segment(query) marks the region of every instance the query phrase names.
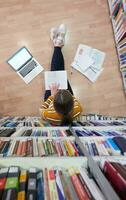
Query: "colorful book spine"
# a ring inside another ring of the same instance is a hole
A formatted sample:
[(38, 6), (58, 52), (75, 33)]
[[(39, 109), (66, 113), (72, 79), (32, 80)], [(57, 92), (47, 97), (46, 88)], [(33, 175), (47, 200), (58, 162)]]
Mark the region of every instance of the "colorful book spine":
[(67, 171), (69, 171), (69, 176), (70, 174), (71, 180), (72, 182), (76, 192), (78, 196), (79, 200), (85, 200), (83, 199), (87, 200), (90, 200), (88, 196), (88, 195), (83, 187), (83, 186), (80, 181), (76, 173), (75, 174), (75, 170), (72, 168), (71, 168)]
[(44, 185), (43, 172), (41, 171), (37, 173), (37, 200), (44, 200)]
[(17, 200), (26, 200), (26, 191), (27, 181), (28, 175), (26, 170), (21, 170), (20, 174), (19, 183), (19, 189), (18, 193)]
[(54, 170), (50, 169), (52, 170), (48, 170), (48, 175), (49, 187), (51, 200), (55, 200), (53, 199), (58, 200), (59, 200), (58, 195), (57, 187), (56, 186), (55, 175)]
[(8, 199), (6, 200), (13, 200), (11, 199), (15, 200), (17, 199), (17, 195), (19, 186), (19, 180), (18, 182), (19, 174), (19, 168), (17, 167), (10, 167), (8, 173), (8, 175), (6, 181), (4, 192), (2, 198), (2, 200)]
[(2, 196), (4, 191), (7, 178), (8, 170), (8, 168), (3, 168), (1, 169), (0, 170), (0, 199), (2, 199)]
[(28, 179), (27, 194), (27, 200), (32, 200), (30, 199), (35, 200), (36, 200), (37, 196), (37, 181), (36, 168), (30, 168), (29, 171), (28, 175)]

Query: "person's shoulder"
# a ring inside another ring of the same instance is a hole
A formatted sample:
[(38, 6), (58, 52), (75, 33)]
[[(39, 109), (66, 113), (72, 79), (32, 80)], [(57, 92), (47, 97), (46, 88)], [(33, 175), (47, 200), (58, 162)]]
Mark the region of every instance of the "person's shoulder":
[(83, 110), (81, 105), (78, 99), (74, 96), (73, 95), (74, 105), (74, 112), (75, 114), (78, 113), (80, 114)]
[(61, 120), (61, 116), (54, 110), (56, 109), (50, 108), (49, 108), (45, 110), (44, 114), (44, 118), (51, 121), (56, 121), (57, 122)]

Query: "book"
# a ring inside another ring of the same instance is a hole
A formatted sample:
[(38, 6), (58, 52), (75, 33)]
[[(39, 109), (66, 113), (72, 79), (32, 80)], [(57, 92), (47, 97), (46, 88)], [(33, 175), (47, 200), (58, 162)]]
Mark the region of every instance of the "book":
[(17, 200), (26, 200), (26, 192), (27, 180), (28, 176), (27, 178), (28, 175), (26, 170), (21, 170), (20, 174), (19, 183), (19, 188), (17, 198)]
[(111, 165), (119, 172), (122, 177), (126, 180), (126, 171), (124, 167), (119, 163), (113, 162), (111, 162)]
[(118, 45), (121, 46), (125, 43), (126, 43), (126, 38), (125, 38), (119, 42)]
[(124, 84), (124, 88), (126, 91), (126, 71), (122, 71), (123, 82)]
[(94, 199), (99, 200), (105, 200), (105, 197), (104, 196), (95, 182), (92, 177), (88, 176), (88, 174), (87, 170), (83, 167), (82, 166), (79, 170), (82, 177), (91, 193), (94, 198)]
[(44, 180), (44, 199), (47, 200), (51, 200), (50, 192), (49, 187), (48, 173), (48, 169), (46, 167), (44, 170), (44, 176), (43, 174)]
[(60, 175), (61, 171), (56, 169), (57, 170), (54, 170), (55, 175), (56, 187), (57, 185), (58, 198), (61, 200), (65, 200), (66, 199), (65, 196), (63, 189), (62, 183), (61, 182)]
[(55, 175), (54, 170), (50, 169), (49, 171), (48, 169), (48, 175), (49, 187), (51, 200), (55, 200), (53, 199), (58, 200), (59, 200), (58, 195), (57, 187), (56, 186)]
[(70, 195), (72, 198), (72, 200), (78, 200), (78, 197), (72, 183), (68, 173), (68, 171), (64, 170), (62, 170), (62, 176), (63, 176), (65, 181), (67, 184), (68, 190), (70, 194)]
[(9, 200), (14, 199), (12, 200), (17, 200), (18, 189), (19, 185), (18, 179), (19, 175), (19, 168), (17, 167), (10, 167), (8, 171), (8, 173), (7, 177), (4, 191), (2, 196), (2, 200), (8, 199)]
[(122, 3), (123, 7), (125, 13), (126, 10), (126, 0), (122, 0)]
[(118, 13), (119, 9), (121, 5), (120, 1), (118, 0), (115, 4), (112, 9), (112, 14), (115, 18)]
[(64, 69), (63, 71), (47, 71), (44, 73), (45, 77), (44, 75), (45, 81), (45, 88), (46, 90), (50, 90), (50, 86), (54, 83), (59, 84), (59, 89), (66, 89), (68, 88), (67, 81), (67, 73)]
[(37, 194), (37, 179), (36, 168), (30, 168), (29, 171), (28, 175), (28, 179), (27, 194), (27, 200), (32, 200), (30, 199), (35, 200), (36, 200)]
[(122, 19), (124, 15), (122, 7), (120, 7), (120, 8), (117, 15), (114, 20), (115, 20), (115, 26), (117, 26), (117, 25), (121, 19), (121, 17)]
[(44, 200), (44, 182), (43, 175), (43, 171), (41, 171), (37, 173), (37, 200)]
[(1, 170), (0, 168), (0, 199), (2, 199), (2, 196), (4, 191), (7, 178), (8, 170), (10, 169), (6, 168), (2, 168)]
[[(42, 169), (34, 167), (35, 168), (30, 168), (26, 170), (18, 166), (2, 167), (0, 170), (0, 199), (3, 200), (34, 200), (60, 200), (87, 200), (85, 199), (92, 200), (104, 200), (108, 199), (115, 200), (120, 200), (113, 189), (116, 188), (116, 192), (120, 195), (121, 199), (125, 200), (126, 192), (125, 188), (125, 184), (126, 180), (124, 178), (126, 175), (126, 166), (120, 163), (114, 162), (105, 161), (102, 166), (103, 172), (99, 173), (94, 163), (92, 167), (93, 171), (90, 169), (90, 165), (77, 167), (73, 166), (65, 168), (60, 166), (48, 168), (42, 168)], [(112, 187), (108, 184), (111, 183)], [(104, 185), (104, 190), (102, 188)], [(107, 178), (106, 180), (105, 175)]]
[(116, 137), (112, 139), (114, 140), (114, 141), (118, 146), (120, 148), (123, 155), (126, 155), (126, 139), (122, 137)]
[(77, 176), (77, 175), (74, 170), (73, 168), (70, 168), (68, 171), (71, 178), (72, 183), (76, 192), (78, 196), (79, 200), (85, 200), (83, 199), (88, 200), (90, 200), (90, 198), (89, 198), (87, 193), (85, 189), (83, 188), (82, 184)]
[(123, 179), (118, 172), (109, 162), (105, 161), (104, 168), (104, 172), (107, 178), (111, 183), (120, 197), (121, 197), (122, 200), (125, 200), (126, 198), (126, 180)]

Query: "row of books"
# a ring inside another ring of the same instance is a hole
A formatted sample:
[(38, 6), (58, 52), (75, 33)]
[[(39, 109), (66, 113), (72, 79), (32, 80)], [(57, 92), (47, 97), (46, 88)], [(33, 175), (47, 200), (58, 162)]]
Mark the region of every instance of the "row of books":
[(69, 129), (59, 128), (61, 129), (55, 128), (57, 129), (50, 129), (36, 128), (32, 129), (23, 127), (18, 129), (14, 128), (4, 128), (0, 129), (0, 137), (23, 137), (21, 136), (26, 137), (30, 136), (35, 137), (33, 136), (39, 137), (43, 136), (44, 137), (61, 137), (72, 136), (73, 134), (73, 132), (75, 132), (77, 136), (81, 137), (98, 136), (115, 136), (126, 135), (126, 128), (121, 128), (118, 130), (114, 130), (109, 128), (104, 130), (96, 130), (96, 129), (92, 127), (92, 129), (90, 126), (90, 129), (86, 128), (81, 128), (83, 127), (78, 128), (74, 127)]
[[(113, 120), (109, 121), (93, 120), (94, 121), (88, 120), (90, 121), (74, 121), (72, 124), (72, 126), (111, 126), (109, 125), (113, 126), (117, 126), (126, 125), (126, 121), (122, 120), (124, 121), (116, 121), (118, 120), (114, 121)], [(24, 127), (22, 126), (27, 127), (42, 127), (42, 124), (38, 121), (33, 122), (31, 121), (26, 121), (22, 122), (16, 121), (18, 122), (14, 121), (16, 122), (12, 121), (7, 121), (9, 120), (5, 121), (7, 122), (1, 123), (0, 127), (9, 127), (7, 128), (14, 127)]]
[(121, 45), (119, 45), (117, 46), (118, 54), (119, 54), (120, 68), (121, 71), (125, 70), (126, 64), (126, 43), (125, 43)]
[(64, 130), (66, 129), (58, 129), (58, 128), (54, 130), (53, 129), (51, 130), (43, 130), (42, 128), (28, 129), (30, 128), (26, 129), (25, 127), (24, 127), (17, 129), (13, 128), (5, 129), (7, 128), (0, 129), (0, 137), (8, 137), (12, 136), (13, 137), (28, 136), (26, 137), (31, 136), (36, 136), (51, 137), (64, 137), (72, 135), (72, 131), (71, 133), (70, 129)]
[(114, 120), (109, 121), (105, 120), (107, 121), (103, 120), (105, 121), (99, 120), (91, 120), (87, 121), (74, 121), (72, 124), (72, 126), (124, 126), (122, 125), (126, 126), (126, 121), (122, 120), (123, 121), (116, 121), (118, 120), (112, 121)]
[[(30, 168), (27, 170), (21, 168), (17, 166), (9, 166), (11, 167), (0, 168), (0, 199), (3, 200), (47, 200), (45, 199), (52, 200), (105, 200), (109, 198), (106, 198), (107, 194), (104, 194), (100, 187), (97, 183), (97, 179), (94, 178), (86, 168), (82, 167), (68, 167), (70, 168), (57, 167), (40, 169), (34, 168)], [(108, 179), (107, 184), (111, 183), (112, 187), (110, 186), (111, 190), (109, 190), (109, 193), (113, 192), (116, 195), (110, 200), (121, 200), (119, 199), (126, 200), (126, 178), (125, 180), (126, 172), (126, 166), (119, 163), (106, 161), (102, 167), (102, 175)]]
[(12, 139), (8, 138), (10, 139), (1, 138), (0, 141), (0, 156), (3, 157), (22, 157), (26, 156), (33, 157), (52, 156), (83, 156), (83, 154), (80, 149), (78, 144), (74, 141), (76, 140), (65, 139), (59, 140), (61, 139), (50, 139), (34, 138)]
[(26, 137), (30, 136), (35, 137), (33, 136), (39, 137), (43, 136), (44, 137), (61, 137), (72, 136), (73, 134), (73, 132), (75, 132), (77, 136), (81, 137), (98, 136), (115, 136), (126, 135), (126, 129), (125, 127), (118, 130), (115, 130), (108, 128), (108, 130), (96, 130), (96, 129), (92, 127), (92, 129), (90, 126), (90, 129), (86, 128), (81, 128), (83, 127), (78, 128), (74, 127), (69, 129), (59, 128), (61, 129), (55, 128), (57, 129), (46, 129), (46, 130), (42, 128), (36, 128), (32, 129), (23, 127), (18, 129), (14, 128), (1, 128), (0, 131), (0, 137), (23, 137), (21, 136)]
[(14, 116), (8, 116), (4, 117), (0, 117), (0, 122), (7, 120), (12, 121), (36, 121), (40, 119), (40, 117), (34, 116), (35, 117), (25, 116), (16, 116), (18, 117)]
[(94, 114), (96, 113), (92, 114), (94, 113), (90, 114), (82, 115), (81, 114), (80, 121), (83, 121), (94, 120), (92, 121), (97, 120), (103, 120), (101, 121), (106, 120), (104, 121), (109, 120), (124, 120), (125, 122), (126, 118), (126, 117), (122, 116), (110, 116), (106, 115)]
[[(43, 126), (41, 127), (46, 126), (51, 126), (50, 124), (45, 121), (43, 121), (39, 118), (41, 117), (28, 117), (22, 116), (24, 117), (1, 117), (0, 120), (0, 126), (5, 127), (22, 126), (29, 126), (34, 127), (39, 126), (37, 127)], [(123, 122), (126, 123), (126, 117), (120, 117), (122, 116), (115, 117), (111, 116), (107, 116), (95, 114), (89, 114), (85, 115), (81, 115), (79, 120), (77, 120), (81, 122), (88, 121), (93, 121), (91, 122), (98, 121), (100, 123), (100, 121), (102, 121), (101, 123), (103, 123), (103, 122), (107, 125), (109, 122), (112, 123), (114, 124), (112, 125), (118, 125), (118, 123), (123, 124)], [(91, 124), (89, 123), (89, 125), (93, 125)]]
[(125, 14), (124, 14), (121, 2), (120, 0), (120, 4), (117, 5), (116, 10), (117, 8), (115, 15), (113, 15), (114, 17), (113, 16), (114, 26), (115, 36), (117, 43), (117, 44), (121, 42), (126, 36), (125, 27), (126, 20), (125, 18)]
[[(113, 120), (109, 121), (105, 120), (107, 121), (103, 120), (105, 121), (97, 120), (89, 120), (87, 121), (74, 121), (72, 124), (72, 126), (119, 126), (126, 125), (126, 120), (121, 121)], [(0, 124), (0, 127), (9, 127), (7, 128), (14, 127), (23, 127), (21, 126), (30, 127), (40, 127), (47, 126), (47, 124), (41, 124), (41, 122), (37, 121), (34, 122), (28, 121), (21, 122), (17, 121), (13, 122), (15, 121), (8, 121), (7, 119), (7, 121)], [(48, 126), (50, 126), (49, 123)]]
[(126, 138), (122, 137), (114, 137), (112, 138), (95, 138), (86, 140), (82, 140), (84, 145), (84, 146), (88, 152), (90, 156), (118, 156), (122, 155), (126, 156)]
[(22, 122), (23, 121), (19, 122), (21, 121), (8, 121), (10, 120), (5, 121), (3, 124), (2, 122), (0, 126), (3, 127), (23, 127), (21, 126), (30, 127), (41, 127), (41, 125), (39, 121), (33, 121), (35, 122), (30, 121), (26, 121)]
[[(119, 4), (120, 2), (120, 0), (111, 0), (112, 7), (113, 11), (116, 6), (116, 4)], [(123, 0), (121, 1), (124, 12), (126, 11), (126, 0)]]
[[(0, 140), (0, 156), (3, 157), (32, 157), (53, 156), (84, 156), (83, 152), (82, 152), (78, 143), (73, 139), (48, 139), (38, 138), (34, 137), (36, 138), (21, 138), (23, 139), (15, 138), (17, 139), (7, 138), (8, 139), (2, 138)], [(90, 156), (115, 156), (126, 155), (126, 138), (124, 137), (115, 137), (111, 138), (90, 138), (87, 140), (81, 139), (81, 141)]]
[(73, 131), (78, 135), (76, 136), (83, 137), (98, 136), (108, 136), (106, 137), (111, 136), (119, 136), (124, 135), (125, 137), (126, 133), (126, 129), (124, 128), (123, 130), (123, 128), (117, 131), (118, 130), (113, 130), (109, 128), (108, 130), (96, 130), (92, 128), (93, 129), (82, 128), (78, 129), (80, 128), (73, 128), (72, 131)]
[(110, 9), (110, 12), (112, 17), (112, 21), (114, 32), (116, 44), (118, 55), (119, 60), (120, 64), (120, 69), (123, 81), (124, 86), (124, 90), (126, 90), (126, 1), (124, 0), (119, 0), (111, 1), (113, 0), (108, 0)]

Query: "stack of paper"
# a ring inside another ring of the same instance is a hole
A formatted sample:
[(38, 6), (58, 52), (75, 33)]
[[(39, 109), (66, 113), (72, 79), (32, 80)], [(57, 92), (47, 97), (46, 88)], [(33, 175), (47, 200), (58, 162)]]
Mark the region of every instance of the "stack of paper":
[(77, 50), (73, 63), (70, 65), (74, 68), (80, 72), (87, 77), (90, 81), (95, 82), (103, 70), (102, 66), (104, 61), (105, 55), (106, 54), (96, 49), (93, 49), (93, 48), (86, 45), (84, 45), (80, 44)]

